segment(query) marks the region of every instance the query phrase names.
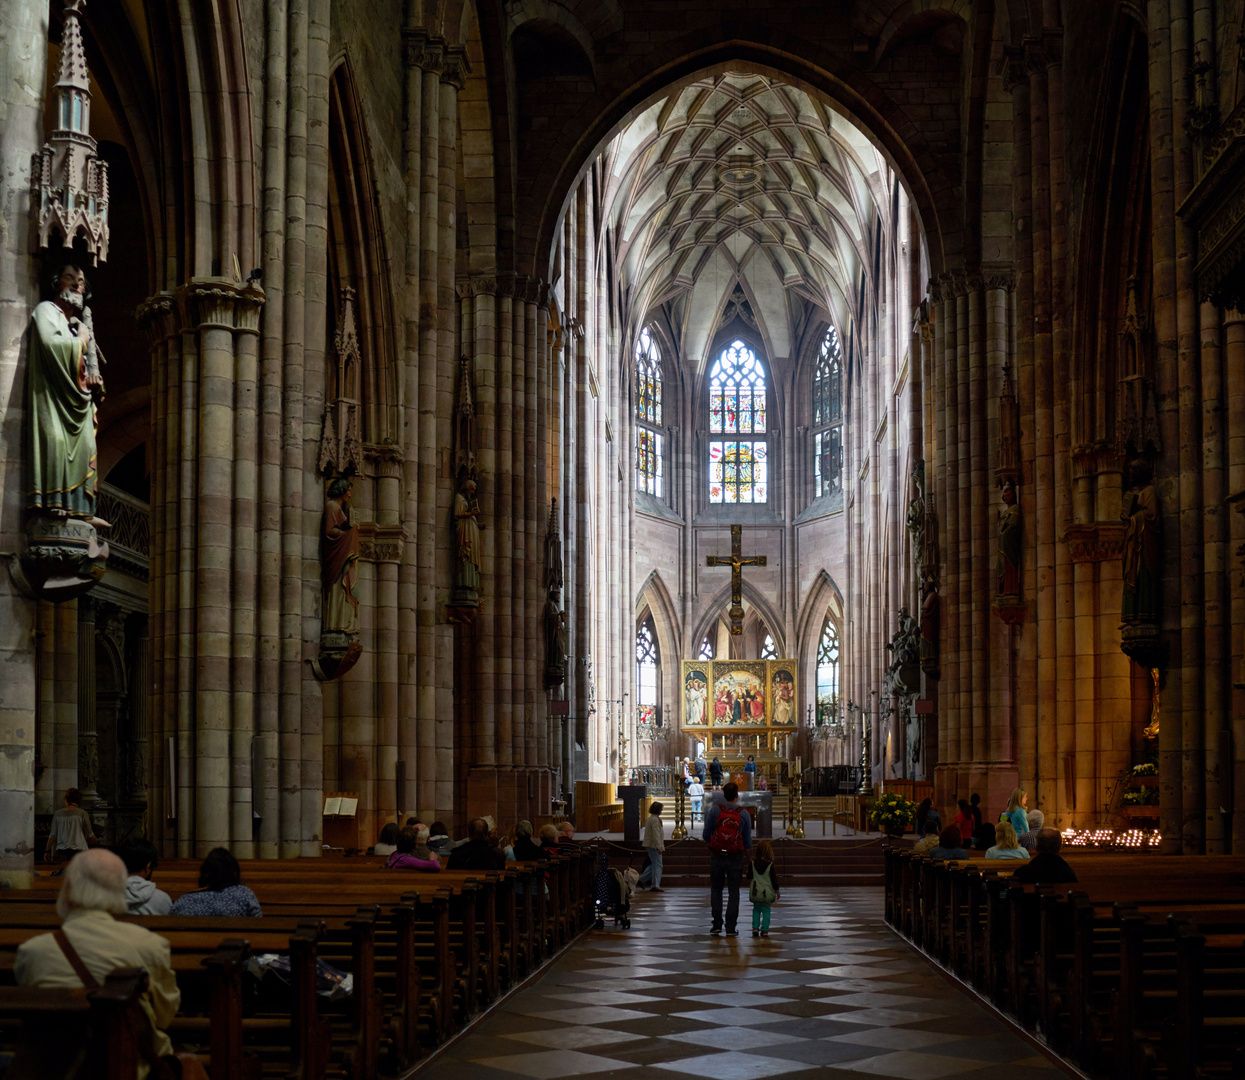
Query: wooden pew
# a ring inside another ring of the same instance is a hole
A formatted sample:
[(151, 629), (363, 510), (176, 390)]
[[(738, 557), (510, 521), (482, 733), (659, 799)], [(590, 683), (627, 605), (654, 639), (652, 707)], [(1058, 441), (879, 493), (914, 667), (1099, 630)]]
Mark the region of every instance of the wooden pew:
[(148, 1024), (140, 1002), (147, 985), (147, 972), (141, 969), (115, 971), (106, 978), (103, 986), (96, 991), (0, 987), (0, 1031), (14, 1030), (14, 1055), (5, 1075), (12, 1079), (73, 1077), (85, 1080), (134, 1080), (141, 1056), (141, 1035)]

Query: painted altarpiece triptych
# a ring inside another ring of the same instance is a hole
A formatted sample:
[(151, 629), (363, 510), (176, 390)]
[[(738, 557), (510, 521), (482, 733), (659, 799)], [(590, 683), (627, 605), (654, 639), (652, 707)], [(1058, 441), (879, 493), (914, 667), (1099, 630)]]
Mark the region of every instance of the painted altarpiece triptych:
[(797, 688), (797, 661), (793, 659), (758, 660), (682, 661), (682, 729), (691, 733), (702, 733), (710, 749), (749, 751), (772, 749), (775, 744), (775, 737), (790, 733), (796, 724), (798, 715)]

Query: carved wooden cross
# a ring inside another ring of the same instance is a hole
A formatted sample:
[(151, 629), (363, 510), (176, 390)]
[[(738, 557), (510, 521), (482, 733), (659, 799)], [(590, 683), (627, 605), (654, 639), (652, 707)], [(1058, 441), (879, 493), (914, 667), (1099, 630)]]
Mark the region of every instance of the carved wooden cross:
[(742, 567), (746, 565), (767, 566), (767, 558), (763, 556), (742, 557), (742, 527), (737, 524), (731, 526), (732, 551), (730, 557), (710, 555), (706, 559), (706, 567), (730, 566), (732, 570), (732, 605), (729, 612), (731, 622), (730, 631), (732, 635), (738, 635), (742, 633), (743, 608), (741, 603)]

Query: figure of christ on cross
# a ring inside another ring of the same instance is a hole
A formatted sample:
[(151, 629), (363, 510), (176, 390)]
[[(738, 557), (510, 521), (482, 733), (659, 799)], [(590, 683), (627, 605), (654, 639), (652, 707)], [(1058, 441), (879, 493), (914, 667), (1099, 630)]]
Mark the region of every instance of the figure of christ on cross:
[(767, 556), (742, 557), (742, 525), (731, 525), (731, 539), (732, 549), (730, 557), (710, 555), (706, 559), (706, 567), (730, 566), (732, 570), (732, 605), (729, 612), (731, 622), (730, 631), (732, 635), (741, 635), (744, 610), (741, 603), (742, 567), (746, 565), (767, 566)]

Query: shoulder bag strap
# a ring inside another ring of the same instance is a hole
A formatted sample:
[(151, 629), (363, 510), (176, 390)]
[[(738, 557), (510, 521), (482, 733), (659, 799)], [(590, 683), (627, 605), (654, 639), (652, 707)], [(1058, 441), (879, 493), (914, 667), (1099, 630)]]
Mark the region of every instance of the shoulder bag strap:
[(92, 991), (100, 989), (101, 985), (91, 973), (74, 947), (69, 940), (63, 929), (58, 928), (53, 934), (55, 941), (86, 989)]

